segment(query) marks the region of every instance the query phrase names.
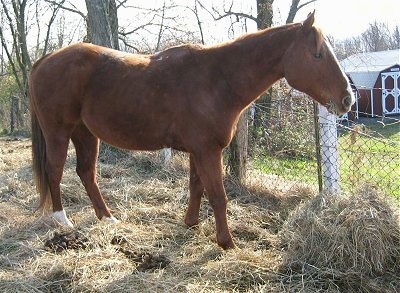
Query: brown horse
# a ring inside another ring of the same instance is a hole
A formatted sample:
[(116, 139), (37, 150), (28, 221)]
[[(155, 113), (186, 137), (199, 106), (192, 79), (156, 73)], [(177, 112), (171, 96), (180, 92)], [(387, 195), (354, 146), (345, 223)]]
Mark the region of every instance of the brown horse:
[(226, 215), (227, 199), (223, 185), (222, 150), (230, 143), (239, 117), (243, 110), (278, 79), (285, 77), (291, 86), (306, 93), (337, 115), (348, 112), (354, 100), (348, 81), (320, 30), (314, 26), (314, 12), (302, 23), (291, 24), (247, 34), (231, 42), (209, 47), (186, 45), (172, 48), (154, 55), (129, 54), (90, 44), (75, 44), (51, 53), (36, 62), (30, 76), (30, 94), (32, 125), (33, 167), (41, 201), (40, 207), (44, 209), (52, 202), (54, 216), (61, 224), (73, 226), (66, 216), (61, 201), (60, 183), (70, 138), (76, 148), (77, 164), (76, 170), (91, 200), (98, 219), (116, 221), (103, 199), (96, 181), (96, 164), (99, 148), (99, 139), (121, 148), (135, 150), (154, 150), (169, 147), (190, 153), (190, 195), (184, 223), (191, 227), (198, 224), (200, 202), (205, 189), (215, 216), (217, 243), (224, 248), (233, 248), (234, 244), (228, 227)]

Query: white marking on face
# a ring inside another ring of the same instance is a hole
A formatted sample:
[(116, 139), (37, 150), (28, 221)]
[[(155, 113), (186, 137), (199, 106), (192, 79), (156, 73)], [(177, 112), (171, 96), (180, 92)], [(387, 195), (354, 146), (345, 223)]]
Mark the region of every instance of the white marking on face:
[(355, 103), (355, 99), (353, 91), (349, 82), (349, 80), (336, 56), (330, 43), (330, 42), (325, 39), (325, 43), (329, 51), (334, 58), (335, 61), (339, 64), (339, 68), (341, 72), (344, 79), (346, 80), (347, 84), (347, 91), (349, 94), (351, 98), (351, 104), (353, 104)]
[(53, 212), (52, 216), (60, 225), (68, 227), (73, 228), (73, 226), (72, 222), (68, 219), (66, 215), (65, 210), (63, 210), (59, 211)]

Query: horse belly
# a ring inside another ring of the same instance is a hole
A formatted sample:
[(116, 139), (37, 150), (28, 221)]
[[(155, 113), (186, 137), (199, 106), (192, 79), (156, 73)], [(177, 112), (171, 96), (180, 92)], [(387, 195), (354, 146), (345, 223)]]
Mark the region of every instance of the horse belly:
[(121, 117), (107, 118), (103, 116), (87, 117), (83, 117), (83, 121), (90, 131), (100, 139), (107, 143), (121, 148), (135, 150), (157, 150), (162, 148), (171, 146), (165, 129), (162, 125), (158, 125), (146, 119), (140, 120), (130, 118), (125, 120), (122, 114)]

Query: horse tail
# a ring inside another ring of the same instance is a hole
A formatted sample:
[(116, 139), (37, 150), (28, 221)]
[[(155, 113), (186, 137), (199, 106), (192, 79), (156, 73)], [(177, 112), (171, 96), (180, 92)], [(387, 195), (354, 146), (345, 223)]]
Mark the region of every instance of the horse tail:
[[(30, 77), (29, 88), (30, 111), (31, 121), (32, 143), (32, 166), (36, 189), (40, 196), (38, 210), (44, 211), (44, 210), (48, 209), (51, 203), (51, 199), (49, 189), (48, 175), (46, 169), (46, 145), (42, 130), (39, 123), (35, 108), (35, 94), (32, 83), (32, 79)], [(34, 71), (32, 70), (31, 76)]]

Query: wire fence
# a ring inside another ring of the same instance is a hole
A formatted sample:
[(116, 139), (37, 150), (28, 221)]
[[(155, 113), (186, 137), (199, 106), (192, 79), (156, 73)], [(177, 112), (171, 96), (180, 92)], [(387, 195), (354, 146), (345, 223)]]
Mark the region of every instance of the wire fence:
[[(256, 103), (254, 107), (254, 118), (249, 121), (251, 132), (250, 155), (255, 168), (272, 177), (285, 179), (287, 187), (300, 183), (306, 184), (312, 187), (322, 189), (326, 188), (327, 182), (338, 186), (341, 191), (348, 193), (354, 192), (364, 185), (368, 185), (400, 200), (400, 116), (392, 116), (368, 118), (360, 117), (368, 113), (362, 113), (353, 121), (344, 119), (333, 121), (334, 127), (323, 128), (326, 122), (315, 110), (314, 104), (310, 99), (299, 93), (288, 89), (284, 86), (278, 85), (267, 98)], [(326, 163), (339, 166), (328, 170), (324, 170)], [(325, 141), (327, 137), (333, 137), (337, 139), (334, 143)]]
[[(372, 118), (367, 118), (371, 114), (358, 111), (351, 116), (356, 120), (341, 119), (334, 122), (335, 128), (327, 128), (321, 133), (320, 125), (324, 123), (315, 111), (315, 106), (312, 100), (299, 92), (289, 89), (283, 81), (274, 85), (272, 89), (252, 106), (249, 117), (249, 156), (252, 167), (265, 174), (271, 180), (271, 186), (288, 189), (299, 184), (303, 184), (319, 190), (326, 188), (326, 182), (336, 182), (342, 191), (351, 193), (366, 184), (379, 189), (388, 195), (396, 197), (400, 202), (400, 116), (376, 116)], [(339, 168), (323, 172), (324, 161), (334, 164), (337, 159)], [(330, 145), (324, 140), (326, 136), (337, 136), (337, 143)], [(1, 118), (10, 118), (12, 122), (14, 115)]]

